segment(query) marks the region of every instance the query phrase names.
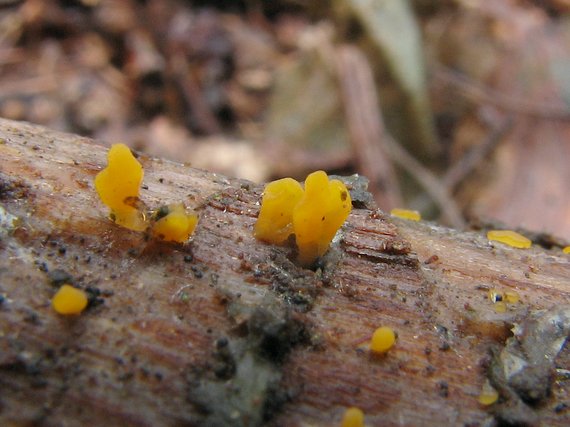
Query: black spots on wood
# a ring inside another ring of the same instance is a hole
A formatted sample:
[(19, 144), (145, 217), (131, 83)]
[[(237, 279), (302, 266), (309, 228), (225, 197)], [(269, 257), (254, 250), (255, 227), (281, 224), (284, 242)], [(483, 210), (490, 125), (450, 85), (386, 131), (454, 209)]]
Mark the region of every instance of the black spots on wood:
[(255, 303), (244, 300), (219, 283), (215, 283), (233, 326), (229, 332), (215, 339), (211, 356), (204, 367), (193, 370), (189, 380), (189, 400), (203, 415), (200, 425), (233, 426), (261, 426), (278, 412), (283, 404), (291, 399), (291, 392), (281, 386), (283, 364), (293, 349), (298, 346), (311, 344), (310, 324), (304, 313), (310, 309), (317, 291), (317, 278), (314, 272), (298, 267), (283, 254), (277, 251), (267, 260), (250, 260), (241, 255), (241, 270), (252, 272), (252, 280), (256, 283), (269, 285), (272, 291)]
[[(254, 260), (248, 261), (243, 266), (251, 268), (253, 278), (256, 282), (268, 284), (272, 290), (283, 297), (286, 303), (290, 304), (295, 311), (306, 312), (312, 308), (313, 304), (321, 289), (322, 283), (319, 277), (315, 272), (308, 269), (300, 268), (283, 253), (278, 250), (276, 250), (271, 253), (269, 260)], [(320, 259), (318, 259), (315, 266), (318, 270)]]
[(70, 285), (74, 284), (74, 280), (71, 274), (66, 271), (62, 269), (55, 269), (48, 272), (48, 276), (51, 285), (55, 287), (59, 287), (65, 284), (70, 284)]
[(442, 380), (437, 382), (436, 387), (439, 396), (443, 397), (444, 398), (448, 398), (449, 396), (449, 385), (446, 381)]
[(255, 342), (255, 347), (259, 350), (259, 354), (270, 361), (276, 364), (281, 364), (292, 348), (298, 344), (309, 342), (309, 335), (305, 324), (291, 315), (289, 311), (277, 316), (268, 310), (259, 308), (254, 311), (248, 323), (249, 338)]
[(441, 325), (436, 325), (436, 329), (439, 339), (438, 349), (441, 351), (446, 351), (450, 350), (451, 347), (449, 341), (449, 332), (448, 330), (445, 326)]
[(234, 320), (243, 319), (231, 336), (222, 336), (214, 341), (212, 356), (204, 369), (194, 371), (190, 376), (189, 400), (204, 415), (200, 425), (231, 426), (261, 426), (270, 419), (290, 397), (290, 393), (280, 386), (282, 375), (282, 364), (293, 347), (309, 341), (309, 335), (306, 325), (294, 316), (281, 299), (264, 300), (264, 304), (253, 308), (243, 304), (236, 299), (228, 302), (228, 312)]
[(13, 177), (4, 174), (0, 172), (0, 201), (9, 201), (27, 199), (31, 193), (29, 187), (25, 182), (18, 180)]

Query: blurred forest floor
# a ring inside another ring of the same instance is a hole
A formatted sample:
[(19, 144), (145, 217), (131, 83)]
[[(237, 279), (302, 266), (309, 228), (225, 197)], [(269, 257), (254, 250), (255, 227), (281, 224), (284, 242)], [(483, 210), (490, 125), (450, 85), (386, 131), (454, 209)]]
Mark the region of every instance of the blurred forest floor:
[(313, 1), (51, 0), (0, 0), (0, 117), (27, 121), (112, 142), (122, 141), (147, 154), (187, 163), (193, 166), (260, 182), (288, 175), (301, 179), (316, 168), (335, 173), (362, 173), (370, 179), (370, 187), (382, 209), (405, 206), (420, 210), (425, 216), (461, 228), (469, 224), (501, 223), (555, 234), (570, 240), (570, 167), (570, 1), (566, 0), (419, 0), (403, 1), (323, 0)]

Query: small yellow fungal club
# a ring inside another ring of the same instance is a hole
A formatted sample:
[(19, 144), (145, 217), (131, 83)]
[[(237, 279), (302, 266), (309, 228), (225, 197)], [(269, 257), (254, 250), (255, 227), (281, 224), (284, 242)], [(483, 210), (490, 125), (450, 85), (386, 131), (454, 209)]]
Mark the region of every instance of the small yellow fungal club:
[(84, 291), (78, 289), (66, 284), (63, 284), (54, 296), (52, 300), (52, 308), (58, 313), (64, 315), (72, 315), (81, 313), (86, 308), (88, 301), (87, 297)]
[(326, 252), (334, 236), (348, 216), (351, 210), (351, 199), (345, 184), (338, 180), (330, 180), (324, 171), (316, 171), (306, 178), (304, 190), (298, 182), (290, 178), (281, 179), (268, 184), (264, 191), (260, 213), (254, 229), (255, 237), (266, 242), (276, 244), (283, 243), (290, 235), (294, 233), (299, 255), (299, 262), (304, 265), (309, 265)]
[(494, 304), (494, 308), (497, 313), (505, 313), (507, 310), (507, 303), (511, 304), (515, 304), (519, 302), (520, 298), (519, 294), (515, 291), (507, 290), (509, 291), (502, 292), (496, 289), (490, 289), (488, 293), (489, 300)]
[(341, 427), (364, 427), (364, 414), (362, 410), (356, 407), (347, 408), (343, 416)]
[(305, 183), (305, 192), (293, 212), (293, 227), (299, 252), (299, 261), (303, 264), (309, 264), (328, 250), (329, 245), (337, 231), (347, 218), (351, 210), (351, 201), (349, 193), (345, 185), (339, 180), (329, 180), (327, 174), (321, 170), (307, 176)]
[(395, 208), (390, 211), (392, 216), (397, 217), (403, 219), (415, 221), (420, 221), (421, 219), (421, 215), (418, 211), (405, 209)]
[(504, 294), (504, 301), (511, 304), (515, 304), (519, 302), (520, 300), (520, 295), (515, 291), (505, 291)]
[(117, 224), (129, 229), (137, 231), (144, 231), (147, 227), (143, 212), (137, 207), (140, 187), (143, 177), (143, 170), (141, 165), (135, 158), (128, 147), (124, 144), (115, 144), (109, 149), (108, 156), (108, 166), (95, 177), (95, 187), (102, 201), (111, 211), (111, 216)]
[(161, 216), (152, 226), (151, 231), (153, 236), (161, 240), (182, 243), (186, 242), (194, 230), (198, 221), (198, 217), (194, 214), (187, 213), (183, 204), (178, 203), (159, 210)]
[(375, 353), (385, 353), (394, 345), (396, 338), (394, 331), (391, 328), (383, 326), (376, 329), (372, 336), (370, 344), (370, 350)]
[(279, 244), (285, 241), (293, 232), (293, 210), (303, 196), (303, 188), (297, 181), (291, 178), (284, 178), (267, 184), (264, 190), (261, 207), (258, 219), (255, 225), (254, 234), (256, 238), (273, 244)]
[(491, 230), (487, 232), (487, 236), (488, 240), (492, 241), (496, 241), (513, 247), (523, 249), (530, 248), (532, 244), (531, 240), (518, 233), (511, 230)]
[(496, 389), (494, 389), (487, 379), (482, 387), (481, 391), (478, 397), (478, 400), (481, 405), (488, 406), (493, 404), (499, 399), (499, 394)]
[(570, 246), (567, 246), (562, 249), (563, 253), (568, 254), (570, 253)]
[(505, 302), (503, 301), (497, 301), (494, 305), (495, 312), (498, 313), (505, 313), (507, 310), (507, 306)]

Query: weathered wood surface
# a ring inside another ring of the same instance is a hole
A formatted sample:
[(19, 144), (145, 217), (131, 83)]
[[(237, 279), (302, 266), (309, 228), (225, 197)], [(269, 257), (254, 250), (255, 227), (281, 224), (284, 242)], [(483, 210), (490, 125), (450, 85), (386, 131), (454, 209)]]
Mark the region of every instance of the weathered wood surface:
[[(191, 243), (185, 246), (146, 242), (144, 236), (113, 225), (93, 189), (93, 177), (106, 164), (106, 149), (89, 140), (22, 123), (0, 120), (0, 425), (101, 425), (110, 426), (208, 425), (337, 426), (345, 407), (355, 405), (365, 410), (367, 426), (494, 425), (493, 411), (480, 406), (476, 398), (484, 381), (492, 347), (501, 348), (513, 325), (533, 310), (569, 304), (570, 261), (560, 250), (518, 250), (490, 244), (481, 233), (460, 233), (425, 222), (394, 221), (378, 210), (354, 209), (320, 271), (301, 270), (287, 259), (290, 249), (273, 247), (256, 241), (252, 234), (262, 187), (197, 170), (184, 165), (140, 156), (146, 174), (141, 197), (150, 207), (181, 200), (198, 211), (201, 219)], [(59, 268), (69, 274), (76, 285), (88, 290), (97, 301), (77, 318), (62, 318), (50, 308)], [(531, 409), (541, 425), (569, 425), (570, 414), (563, 405), (570, 403), (569, 380), (555, 375), (548, 398)], [(374, 328), (388, 324), (398, 332), (397, 344), (385, 357), (371, 357), (363, 347)], [(488, 288), (517, 289), (523, 302), (498, 315), (487, 297)], [(557, 357), (556, 368), (570, 369), (568, 349)]]

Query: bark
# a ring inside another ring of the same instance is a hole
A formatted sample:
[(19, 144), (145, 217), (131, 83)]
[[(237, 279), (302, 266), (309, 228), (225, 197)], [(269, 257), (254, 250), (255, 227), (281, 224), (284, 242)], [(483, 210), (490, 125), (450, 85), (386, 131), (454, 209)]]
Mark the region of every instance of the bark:
[[(570, 369), (568, 350), (559, 351), (567, 335), (570, 265), (560, 249), (534, 248), (523, 250), (490, 243), (481, 232), (462, 233), (423, 221), (418, 223), (392, 219), (379, 210), (358, 203), (326, 256), (314, 271), (295, 265), (291, 247), (275, 247), (254, 240), (252, 230), (258, 211), (262, 186), (209, 173), (176, 163), (140, 156), (145, 172), (142, 200), (151, 207), (182, 201), (197, 210), (201, 219), (189, 245), (161, 244), (113, 224), (93, 189), (93, 178), (106, 163), (106, 149), (93, 141), (27, 124), (0, 120), (0, 425), (99, 425), (324, 426), (339, 425), (345, 407), (358, 406), (365, 412), (367, 425), (492, 425), (499, 422), (556, 425), (568, 424), (570, 395), (564, 369)], [(56, 314), (49, 303), (59, 284), (67, 281), (86, 290), (91, 297), (87, 311), (70, 319)], [(375, 328), (390, 325), (399, 335), (395, 347), (382, 357), (370, 355), (365, 346)], [(522, 302), (509, 305), (507, 313), (497, 313), (487, 296), (489, 288), (518, 291)], [(536, 376), (522, 372), (515, 385), (500, 364), (517, 350)], [(500, 402), (486, 409), (476, 400), (487, 378), (501, 393)], [(524, 349), (529, 342), (535, 350), (544, 346), (548, 364), (542, 365)], [(540, 309), (546, 309), (552, 332), (542, 327)], [(514, 323), (523, 331), (511, 339)], [(532, 396), (523, 393), (520, 381)]]

